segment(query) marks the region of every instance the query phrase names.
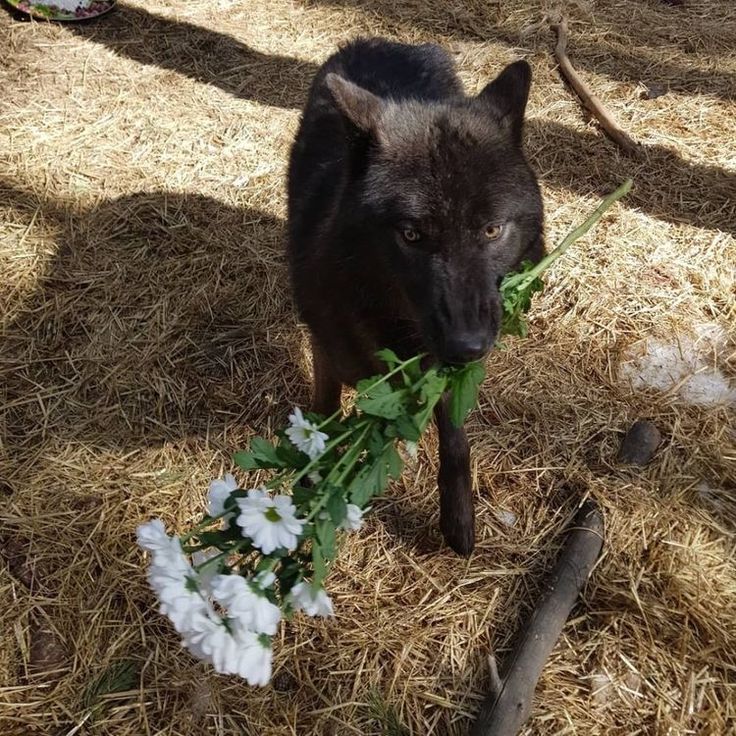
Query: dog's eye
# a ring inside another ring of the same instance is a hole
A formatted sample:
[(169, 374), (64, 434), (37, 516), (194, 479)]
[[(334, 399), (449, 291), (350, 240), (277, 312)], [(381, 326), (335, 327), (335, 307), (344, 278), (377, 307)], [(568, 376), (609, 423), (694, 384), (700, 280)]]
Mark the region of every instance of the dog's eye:
[(421, 238), (421, 234), (415, 229), (410, 227), (407, 227), (402, 230), (402, 236), (406, 242), (410, 243), (414, 243), (418, 242)]
[(487, 225), (484, 229), (484, 234), (487, 239), (493, 241), (499, 239), (503, 233), (504, 229), (503, 224), (497, 223), (493, 223)]

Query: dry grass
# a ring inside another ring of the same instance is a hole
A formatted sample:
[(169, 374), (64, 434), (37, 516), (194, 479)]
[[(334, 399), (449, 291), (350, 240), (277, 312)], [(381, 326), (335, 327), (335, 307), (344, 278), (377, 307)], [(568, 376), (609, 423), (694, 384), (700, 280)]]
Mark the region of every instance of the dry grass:
[[(583, 496), (593, 494), (606, 510), (608, 538), (603, 557), (539, 684), (533, 721), (525, 734), (736, 734), (736, 469), (734, 408), (688, 406), (672, 394), (632, 390), (617, 377), (620, 358), (641, 337), (673, 338), (702, 322), (718, 322), (734, 343), (736, 241), (736, 18), (729, 2), (687, 0), (682, 8), (651, 0), (562, 3), (571, 20), (571, 56), (583, 76), (646, 150), (642, 162), (630, 162), (588, 121), (558, 77), (550, 53), (553, 38), (538, 23), (548, 5), (527, 1), (266, 0), (127, 2), (101, 22), (75, 28), (17, 23), (0, 14), (0, 460), (4, 565), (0, 572), (0, 719), (3, 735), (396, 734), (463, 734), (487, 684), (485, 657), (491, 645), (502, 659), (521, 617), (532, 607), (566, 522)], [(332, 582), (338, 618), (327, 622), (298, 619), (283, 629), (273, 687), (253, 692), (237, 680), (216, 676), (179, 649), (174, 631), (155, 613), (132, 532), (140, 521), (160, 514), (172, 529), (183, 529), (201, 506), (207, 481), (228, 467), (231, 452), (284, 418), (289, 407), (308, 398), (308, 352), (290, 305), (282, 250), (285, 158), (312, 72), (339, 42), (358, 33), (382, 33), (409, 41), (436, 40), (454, 49), (467, 88), (475, 91), (507, 62), (523, 54), (535, 67), (527, 140), (531, 160), (543, 179), (551, 243), (627, 174), (636, 177), (636, 191), (556, 269), (535, 308), (531, 336), (492, 356), (481, 406), (470, 423), (477, 490), (478, 546), (472, 560), (462, 560), (440, 547), (434, 486), (436, 441), (433, 435), (361, 534), (345, 542)], [(636, 416), (655, 420), (666, 439), (654, 462), (644, 470), (624, 470), (612, 462), (621, 433)], [(644, 83), (670, 90), (657, 99), (641, 99)], [(498, 510), (514, 511), (519, 521), (510, 528), (497, 519)], [(724, 353), (719, 364), (733, 378), (735, 358)]]

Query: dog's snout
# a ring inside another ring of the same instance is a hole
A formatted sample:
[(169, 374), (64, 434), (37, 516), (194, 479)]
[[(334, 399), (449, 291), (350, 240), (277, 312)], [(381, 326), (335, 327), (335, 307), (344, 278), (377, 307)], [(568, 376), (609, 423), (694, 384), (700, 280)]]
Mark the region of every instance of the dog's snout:
[(490, 345), (485, 332), (468, 332), (454, 334), (447, 339), (445, 345), (445, 361), (453, 363), (465, 363), (480, 359), (488, 352)]

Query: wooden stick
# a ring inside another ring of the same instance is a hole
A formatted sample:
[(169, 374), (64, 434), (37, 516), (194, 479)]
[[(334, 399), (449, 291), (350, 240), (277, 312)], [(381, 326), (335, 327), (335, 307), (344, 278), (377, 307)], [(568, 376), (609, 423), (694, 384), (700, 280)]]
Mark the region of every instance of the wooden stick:
[(483, 704), (470, 736), (515, 736), (527, 720), (531, 712), (534, 690), (541, 673), (583, 586), (596, 562), (603, 543), (603, 517), (595, 501), (588, 501), (580, 508), (552, 574), (544, 597), (521, 634), (508, 663), (504, 677), (499, 677), (494, 657), (490, 656), (491, 692)]
[(638, 158), (641, 154), (641, 148), (618, 124), (611, 113), (593, 93), (574, 68), (567, 54), (568, 29), (566, 19), (559, 15), (555, 17), (550, 17), (550, 27), (557, 33), (557, 41), (554, 53), (563, 76), (569, 83), (586, 107), (596, 119), (608, 136), (628, 154)]

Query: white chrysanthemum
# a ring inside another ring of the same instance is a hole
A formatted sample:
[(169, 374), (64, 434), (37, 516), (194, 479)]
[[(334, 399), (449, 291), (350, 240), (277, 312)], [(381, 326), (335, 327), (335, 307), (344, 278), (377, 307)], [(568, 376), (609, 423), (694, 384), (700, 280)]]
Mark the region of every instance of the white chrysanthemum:
[[(211, 595), (212, 580), (218, 573), (218, 565), (211, 565), (197, 571), (197, 580), (200, 590), (204, 591), (207, 595)], [(202, 567), (213, 558), (221, 554), (219, 549), (215, 548), (208, 548), (204, 550), (199, 550), (192, 553), (192, 565), (194, 569)]]
[(197, 577), (188, 560), (183, 553), (179, 539), (167, 536), (161, 520), (154, 520), (139, 526), (137, 532), (138, 544), (152, 554), (152, 561), (148, 573), (149, 583), (159, 599), (161, 613), (169, 617), (178, 632), (182, 632), (189, 627), (193, 616), (208, 609), (208, 605), (199, 592)]
[[(140, 526), (137, 531), (138, 544), (153, 555), (147, 578), (160, 602), (160, 611), (169, 618), (183, 638), (182, 643), (196, 657), (211, 664), (219, 673), (236, 674), (246, 679), (250, 685), (266, 685), (270, 679), (272, 667), (272, 652), (270, 640), (265, 634), (249, 630), (251, 626), (259, 631), (275, 631), (280, 617), (280, 610), (263, 596), (263, 589), (273, 584), (276, 576), (271, 572), (260, 573), (250, 584), (238, 576), (217, 576), (211, 583), (208, 575), (197, 575), (183, 552), (178, 538), (167, 536), (162, 521), (155, 520)], [(201, 591), (212, 592), (216, 592), (215, 599), (228, 605), (234, 617), (225, 622), (215, 611), (209, 599)], [(218, 552), (209, 550), (196, 554), (204, 563)], [(242, 585), (223, 584), (222, 580), (241, 580)]]
[(310, 459), (314, 459), (321, 455), (325, 450), (325, 443), (328, 438), (328, 435), (318, 430), (315, 424), (304, 418), (298, 406), (288, 418), (291, 425), (285, 432), (291, 442), (301, 451), (308, 455)]
[(184, 635), (182, 643), (195, 657), (212, 665), (216, 671), (222, 674), (232, 674), (242, 676), (251, 686), (263, 686), (269, 683), (272, 669), (272, 652), (270, 640), (267, 636), (249, 631), (229, 621), (227, 625), (217, 615), (200, 615), (193, 620), (191, 628)]
[(205, 612), (193, 617), (189, 628), (182, 632), (183, 636), (182, 644), (197, 658), (213, 665), (218, 672), (229, 673), (227, 669), (227, 660), (233, 656), (233, 649), (237, 648), (237, 644), (221, 618), (213, 612)]
[(201, 614), (206, 614), (210, 609), (208, 602), (203, 598), (194, 574), (183, 574), (153, 565), (149, 571), (148, 579), (160, 602), (160, 612), (169, 618), (178, 632), (183, 633), (191, 627), (193, 618)]
[(280, 609), (269, 601), (258, 586), (238, 575), (218, 575), (212, 581), (212, 594), (214, 599), (227, 609), (227, 618), (234, 619), (244, 628), (256, 633), (275, 634), (281, 617)]
[(232, 474), (226, 474), (223, 479), (217, 479), (212, 481), (209, 486), (208, 499), (208, 514), (213, 517), (222, 515), (225, 511), (224, 504), (233, 491), (237, 490), (238, 486), (237, 482)]
[(361, 528), (363, 521), (362, 519), (363, 515), (363, 511), (356, 504), (347, 504), (347, 514), (345, 519), (340, 523), (340, 528), (349, 531), (356, 531)]
[(166, 533), (164, 525), (161, 519), (154, 519), (138, 526), (136, 531), (137, 541), (138, 545), (143, 549), (150, 552), (154, 552), (170, 547), (170, 538)]
[(160, 519), (155, 519), (149, 522), (140, 525), (137, 529), (137, 541), (139, 546), (152, 554), (152, 567), (159, 568), (164, 571), (168, 571), (166, 575), (178, 577), (191, 570), (188, 560), (184, 557), (178, 538), (166, 535), (163, 523)]
[(243, 678), (252, 686), (266, 686), (271, 679), (273, 653), (269, 637), (236, 627), (233, 637), (237, 645), (228, 662), (230, 674), (236, 674)]
[(248, 497), (237, 499), (237, 504), (241, 512), (236, 521), (241, 528), (244, 536), (248, 537), (253, 541), (253, 545), (267, 555), (279, 548), (294, 549), (305, 522), (295, 516), (296, 509), (289, 496), (278, 495), (273, 498), (269, 497), (265, 489), (252, 489), (248, 491)]
[(293, 587), (289, 595), (293, 606), (297, 610), (303, 611), (310, 616), (320, 616), (325, 617), (333, 615), (333, 608), (331, 600), (322, 587), (316, 587), (306, 581), (302, 581)]

